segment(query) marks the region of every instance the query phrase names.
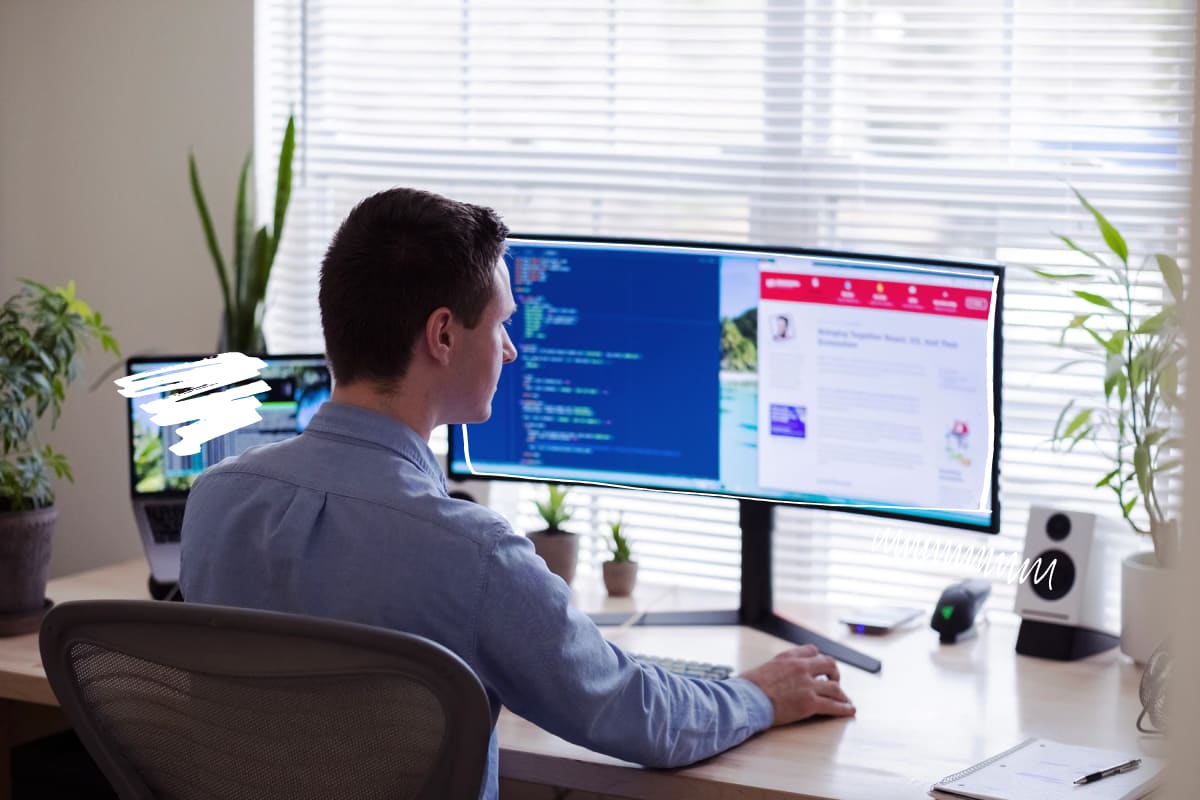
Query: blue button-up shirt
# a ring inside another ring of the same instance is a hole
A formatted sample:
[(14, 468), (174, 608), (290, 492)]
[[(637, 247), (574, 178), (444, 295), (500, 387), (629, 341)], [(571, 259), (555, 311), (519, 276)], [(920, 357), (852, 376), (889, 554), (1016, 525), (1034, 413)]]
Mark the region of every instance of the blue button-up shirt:
[(490, 699), (493, 725), (482, 798), (498, 796), (498, 751), (494, 727), (501, 705), (566, 740), (618, 758), (656, 767), (682, 766), (716, 754), (770, 726), (774, 711), (761, 689), (740, 677), (718, 682), (681, 677), (633, 660), (605, 639), (588, 617), (571, 606), (567, 584), (548, 570), (526, 537), (515, 535), (505, 518), (485, 507), (448, 497), (444, 476), (426, 442), (401, 422), (359, 407), (327, 401), (300, 436), (229, 458), (203, 473), (190, 492), (182, 532), (181, 588), (187, 601), (266, 609), (340, 619), (413, 633), (437, 641), (459, 655), (476, 672)]

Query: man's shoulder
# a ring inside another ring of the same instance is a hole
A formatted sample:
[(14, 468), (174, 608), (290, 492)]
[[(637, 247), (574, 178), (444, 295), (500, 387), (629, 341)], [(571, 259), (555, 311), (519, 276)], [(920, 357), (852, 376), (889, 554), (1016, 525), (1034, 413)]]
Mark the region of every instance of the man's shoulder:
[[(447, 496), (432, 478), (402, 459), (385, 458), (386, 462), (366, 466), (362, 463), (340, 469), (305, 448), (287, 445), (299, 439), (254, 448), (207, 469), (193, 486), (193, 493), (210, 493), (210, 501), (231, 492), (241, 496), (263, 492), (275, 493), (283, 485), (324, 495), (326, 503), (368, 506), (374, 514), (396, 517), (396, 525), (409, 526), (414, 522), (439, 534), (467, 538), (489, 552), (502, 537), (514, 535), (511, 525), (504, 516), (484, 505)], [(382, 472), (391, 472), (390, 478), (382, 480)]]
[(429, 512), (438, 525), (449, 532), (470, 538), (489, 549), (504, 541), (503, 537), (515, 535), (510, 523), (504, 516), (488, 507), (471, 501), (437, 495), (429, 498)]
[(201, 476), (209, 476), (234, 473), (269, 474), (286, 465), (296, 463), (296, 458), (302, 458), (303, 448), (300, 437), (296, 436), (285, 440), (253, 446), (238, 454), (225, 457), (216, 464), (205, 469)]

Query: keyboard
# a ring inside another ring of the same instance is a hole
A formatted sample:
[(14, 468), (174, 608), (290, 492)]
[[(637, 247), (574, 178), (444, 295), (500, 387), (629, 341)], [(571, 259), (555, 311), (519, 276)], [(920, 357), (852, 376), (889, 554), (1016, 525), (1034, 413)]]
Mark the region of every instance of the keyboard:
[(154, 503), (145, 505), (145, 510), (150, 527), (153, 540), (158, 544), (181, 542), (181, 531), (185, 508), (185, 503)]
[(643, 663), (656, 665), (667, 671), (684, 676), (715, 680), (724, 680), (730, 677), (734, 671), (732, 667), (704, 662), (694, 661), (632, 653), (627, 654)]

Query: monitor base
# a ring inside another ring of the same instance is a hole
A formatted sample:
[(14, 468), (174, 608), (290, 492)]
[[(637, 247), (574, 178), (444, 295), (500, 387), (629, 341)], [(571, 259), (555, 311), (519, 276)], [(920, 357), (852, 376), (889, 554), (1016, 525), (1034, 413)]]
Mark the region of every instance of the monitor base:
[[(773, 613), (752, 621), (742, 619), (738, 610), (723, 610), (647, 612), (637, 619), (632, 625), (675, 626), (722, 626), (743, 625), (798, 645), (811, 644), (817, 647), (820, 652), (852, 666), (874, 673), (881, 672), (881, 661), (815, 632)], [(597, 625), (618, 625), (630, 618), (628, 613), (605, 613), (589, 615)]]

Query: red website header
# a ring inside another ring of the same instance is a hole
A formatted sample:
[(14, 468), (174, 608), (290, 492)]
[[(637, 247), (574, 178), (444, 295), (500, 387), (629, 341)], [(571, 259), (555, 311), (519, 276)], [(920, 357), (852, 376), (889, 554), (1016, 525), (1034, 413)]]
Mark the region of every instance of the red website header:
[(788, 273), (762, 272), (760, 279), (760, 298), (766, 300), (834, 305), (987, 320), (992, 299), (992, 292), (952, 287), (945, 287), (909, 282), (881, 281), (862, 278), (846, 278)]

